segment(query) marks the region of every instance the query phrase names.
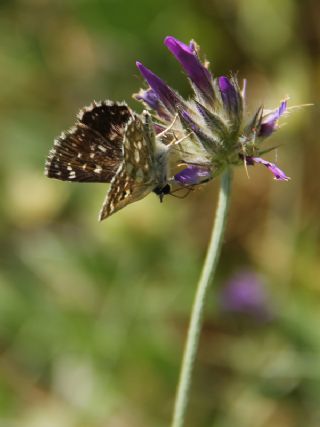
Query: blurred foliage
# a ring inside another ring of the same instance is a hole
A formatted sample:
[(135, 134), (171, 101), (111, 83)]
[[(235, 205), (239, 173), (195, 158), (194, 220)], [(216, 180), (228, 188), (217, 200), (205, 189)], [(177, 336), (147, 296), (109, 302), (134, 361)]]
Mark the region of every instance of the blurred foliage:
[[(0, 425), (4, 427), (117, 427), (167, 426), (170, 418), (185, 334), (196, 283), (207, 244), (216, 198), (217, 183), (213, 182), (183, 200), (167, 197), (162, 206), (153, 194), (100, 224), (95, 220), (107, 188), (98, 184), (74, 184), (52, 181), (43, 176), (44, 160), (55, 136), (72, 125), (78, 109), (96, 99), (127, 100), (133, 108), (142, 109), (130, 97), (142, 84), (134, 63), (139, 59), (186, 96), (189, 86), (178, 64), (161, 43), (168, 33), (186, 41), (193, 38), (202, 46), (216, 76), (237, 70), (240, 78), (248, 77), (249, 112), (262, 103), (267, 107), (276, 106), (281, 98), (289, 94), (292, 106), (312, 102), (315, 106), (293, 111), (284, 127), (273, 138), (272, 144), (286, 144), (278, 150), (278, 164), (293, 178), (289, 183), (275, 183), (264, 168), (250, 169), (250, 180), (241, 168), (236, 172), (230, 220), (216, 282), (208, 305), (186, 427), (318, 427), (320, 423), (320, 283), (319, 242), (320, 192), (318, 127), (320, 83), (320, 3), (315, 0), (225, 0), (129, 1), (121, 0), (2, 0), (0, 4), (0, 151), (0, 186), (2, 198), (0, 209)], [(236, 272), (243, 269), (262, 274), (274, 315), (269, 321), (222, 310), (218, 299), (225, 282)]]

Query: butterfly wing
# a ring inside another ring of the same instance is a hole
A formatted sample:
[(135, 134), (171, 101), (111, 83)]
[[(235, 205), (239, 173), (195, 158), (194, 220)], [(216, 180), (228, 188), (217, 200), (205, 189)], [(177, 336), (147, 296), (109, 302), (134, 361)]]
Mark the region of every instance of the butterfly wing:
[(50, 152), (46, 162), (45, 173), (48, 177), (62, 180), (84, 182), (110, 182), (123, 159), (122, 144), (125, 129), (128, 121), (132, 114), (127, 105), (123, 103), (114, 103), (108, 101), (100, 103), (94, 103), (89, 106), (82, 109), (78, 115), (78, 120), (75, 126), (55, 140), (54, 146)]
[(128, 177), (125, 168), (121, 168), (115, 176), (111, 183), (111, 186), (101, 210), (99, 217), (100, 221), (110, 216), (124, 207), (143, 198), (151, 192), (154, 186), (143, 184), (137, 184), (133, 178)]
[(125, 133), (124, 140), (124, 160), (111, 182), (111, 186), (101, 210), (99, 219), (102, 220), (129, 204), (141, 199), (151, 192), (155, 186), (154, 155), (142, 122), (138, 116), (134, 115), (128, 122)]

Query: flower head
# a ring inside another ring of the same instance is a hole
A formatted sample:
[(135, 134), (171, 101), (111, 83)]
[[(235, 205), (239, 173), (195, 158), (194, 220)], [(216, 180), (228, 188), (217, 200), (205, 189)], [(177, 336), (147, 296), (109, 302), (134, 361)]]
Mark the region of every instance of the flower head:
[(284, 172), (274, 164), (260, 157), (267, 150), (262, 148), (262, 142), (278, 129), (278, 121), (287, 111), (287, 100), (282, 101), (278, 108), (271, 110), (266, 110), (261, 105), (250, 119), (246, 119), (245, 99), (246, 80), (241, 90), (236, 75), (214, 77), (208, 68), (208, 64), (201, 61), (198, 48), (194, 41), (186, 44), (169, 35), (163, 42), (180, 63), (189, 78), (194, 95), (191, 100), (185, 100), (159, 77), (141, 63), (137, 62), (138, 69), (150, 87), (134, 96), (154, 112), (157, 128), (171, 128), (170, 135), (174, 138), (180, 140), (180, 158), (176, 156), (176, 164), (182, 163), (186, 165), (186, 169), (177, 173), (174, 177), (176, 181), (183, 185), (196, 185), (208, 181), (221, 173), (226, 166), (244, 164), (251, 166), (257, 164), (263, 164), (273, 174), (276, 180), (285, 181), (289, 179)]

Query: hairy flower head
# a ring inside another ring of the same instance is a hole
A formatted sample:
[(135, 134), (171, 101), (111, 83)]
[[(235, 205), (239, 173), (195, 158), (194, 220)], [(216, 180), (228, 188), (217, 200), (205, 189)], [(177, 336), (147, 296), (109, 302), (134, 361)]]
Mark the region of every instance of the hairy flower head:
[(155, 129), (160, 132), (171, 126), (170, 136), (179, 140), (185, 137), (179, 146), (178, 162), (184, 165), (184, 169), (175, 175), (175, 180), (182, 185), (196, 185), (205, 182), (221, 173), (226, 166), (244, 164), (250, 166), (257, 164), (263, 164), (273, 174), (274, 179), (284, 181), (289, 179), (284, 172), (274, 164), (259, 157), (270, 149), (262, 148), (266, 138), (273, 134), (278, 128), (278, 121), (287, 111), (287, 100), (282, 101), (279, 107), (271, 110), (267, 110), (260, 106), (252, 117), (247, 118), (247, 113), (245, 107), (245, 95), (246, 81), (244, 81), (241, 89), (236, 75), (214, 77), (209, 69), (209, 64), (200, 60), (198, 47), (193, 40), (187, 45), (171, 36), (167, 36), (164, 41), (165, 45), (181, 64), (190, 82), (193, 92), (191, 99), (185, 100), (159, 77), (141, 63), (137, 61), (137, 66), (148, 85), (148, 89), (142, 89), (134, 97), (145, 104), (148, 109), (152, 110), (155, 118)]

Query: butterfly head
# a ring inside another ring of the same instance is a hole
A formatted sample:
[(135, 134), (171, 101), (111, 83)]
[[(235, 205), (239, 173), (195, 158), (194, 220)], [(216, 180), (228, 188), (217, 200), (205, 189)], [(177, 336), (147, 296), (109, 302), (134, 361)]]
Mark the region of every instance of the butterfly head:
[(164, 196), (170, 194), (171, 190), (171, 188), (170, 184), (166, 183), (163, 187), (157, 186), (153, 191), (157, 196), (158, 194), (161, 203), (162, 203)]

